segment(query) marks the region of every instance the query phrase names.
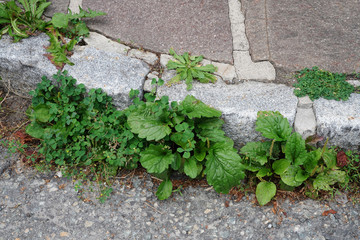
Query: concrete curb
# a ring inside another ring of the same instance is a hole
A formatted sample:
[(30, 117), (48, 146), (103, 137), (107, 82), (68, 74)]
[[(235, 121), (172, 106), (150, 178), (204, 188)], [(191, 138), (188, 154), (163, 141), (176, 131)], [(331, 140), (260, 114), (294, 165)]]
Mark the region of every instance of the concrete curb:
[[(327, 111), (318, 112), (319, 106), (326, 109), (326, 105), (323, 101), (317, 102), (317, 107), (313, 108), (313, 103), (307, 98), (301, 98), (295, 102), (294, 97), (288, 94), (291, 88), (286, 88), (287, 95), (272, 95), (270, 90), (263, 94), (275, 97), (264, 100), (279, 105), (281, 101), (287, 101), (291, 99), (292, 104), (280, 109), (263, 103), (268, 108), (255, 107), (250, 101), (246, 107), (241, 106), (241, 112), (237, 112), (236, 105), (242, 104), (237, 91), (243, 88), (241, 82), (252, 80), (264, 82), (262, 86), (268, 86), (272, 89), (270, 81), (275, 79), (275, 70), (271, 63), (266, 61), (260, 62), (252, 62), (249, 50), (249, 44), (245, 32), (244, 16), (241, 11), (241, 3), (237, 0), (229, 0), (229, 14), (233, 38), (233, 49), (234, 65), (216, 62), (204, 58), (203, 64), (213, 64), (219, 68), (215, 74), (219, 79), (218, 84), (214, 85), (195, 84), (198, 89), (194, 92), (184, 92), (175, 86), (172, 90), (162, 88), (161, 95), (165, 93), (170, 96), (187, 94), (202, 95), (201, 91), (210, 92), (215, 99), (199, 98), (208, 104), (213, 105), (211, 101), (215, 102), (223, 100), (215, 98), (223, 95), (219, 91), (232, 92), (239, 102), (232, 101), (229, 105), (218, 105), (218, 109), (225, 112), (226, 131), (237, 140), (237, 145), (241, 145), (246, 141), (253, 141), (259, 137), (252, 135), (244, 138), (237, 136), (242, 131), (249, 132), (254, 131), (254, 123), (255, 119), (253, 115), (254, 110), (277, 110), (284, 114), (292, 111), (293, 115), (285, 115), (294, 126), (295, 130), (305, 138), (316, 133), (329, 139), (329, 145), (337, 145), (354, 149), (359, 148), (360, 142), (353, 140), (354, 144), (350, 143), (346, 136), (342, 136), (341, 129), (350, 129), (353, 133), (355, 139), (360, 138), (358, 121), (360, 117), (359, 110), (355, 110), (350, 119), (356, 120), (338, 122), (341, 126), (334, 125), (334, 120), (322, 120), (320, 129), (318, 119), (325, 119), (321, 115)], [(89, 48), (93, 48), (106, 55), (117, 54), (115, 58), (125, 57), (130, 60), (136, 58), (140, 60), (139, 64), (150, 70), (143, 70), (137, 77), (138, 85), (130, 87), (141, 91), (151, 91), (151, 79), (161, 77), (168, 81), (175, 72), (169, 71), (160, 72), (153, 67), (158, 64), (164, 69), (167, 62), (173, 58), (169, 55), (154, 53), (132, 48), (112, 40), (98, 33), (91, 32), (89, 37), (84, 40), (89, 45), (76, 48), (75, 55)], [(5, 51), (0, 51), (0, 75), (4, 80), (2, 84), (6, 86), (8, 81), (18, 89), (25, 88), (22, 90), (27, 91), (35, 87), (40, 80), (42, 75), (50, 76), (57, 72), (45, 57), (41, 57), (42, 53), (36, 63), (31, 62), (33, 49), (40, 52), (45, 41), (41, 41), (40, 48), (31, 48), (25, 62), (22, 57), (17, 57)], [(119, 108), (125, 108), (130, 102), (127, 96), (129, 88), (127, 81), (121, 81), (122, 92), (114, 94), (114, 86), (104, 90), (113, 97)], [(80, 73), (82, 69), (72, 71), (79, 82), (89, 83), (88, 76), (84, 81), (86, 73)], [(111, 82), (115, 79), (106, 79), (108, 72), (100, 74), (103, 78), (100, 84), (90, 84), (91, 87), (99, 87), (103, 88), (107, 81)], [(71, 0), (69, 7), (73, 12), (78, 11), (78, 6), (82, 5), (82, 0)], [(356, 106), (357, 100), (355, 96), (351, 106)], [(18, 73), (21, 66), (27, 71), (21, 71), (20, 78)], [(255, 87), (249, 92), (256, 92), (257, 85), (253, 83)], [(249, 127), (245, 130), (243, 126), (239, 127), (239, 123)], [(73, 67), (65, 67), (71, 72)], [(173, 96), (172, 100), (182, 100)], [(341, 130), (332, 131), (329, 127)], [(231, 108), (235, 112), (226, 112)], [(260, 102), (260, 98), (253, 98)], [(250, 112), (253, 117), (248, 118)], [(28, 39), (23, 42), (32, 41)], [(0, 40), (0, 44), (5, 40)]]

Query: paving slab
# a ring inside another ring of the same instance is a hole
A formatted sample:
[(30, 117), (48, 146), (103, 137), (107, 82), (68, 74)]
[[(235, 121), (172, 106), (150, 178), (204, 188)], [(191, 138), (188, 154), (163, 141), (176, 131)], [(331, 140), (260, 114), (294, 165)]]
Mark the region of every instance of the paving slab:
[[(149, 66), (144, 62), (135, 58), (131, 58), (120, 53), (108, 51), (106, 44), (102, 50), (89, 46), (76, 48), (70, 60), (76, 64), (74, 66), (66, 65), (63, 70), (67, 70), (71, 76), (77, 79), (78, 83), (84, 83), (87, 89), (94, 88), (101, 88), (109, 95), (113, 98), (114, 105), (120, 109), (126, 108), (131, 103), (128, 95), (131, 89), (138, 89), (142, 97), (143, 87), (146, 76), (149, 72)], [(44, 47), (49, 45), (49, 36), (42, 34), (38, 36), (24, 39), (17, 43), (13, 43), (9, 36), (4, 36), (0, 41), (0, 76), (2, 79), (0, 85), (7, 87), (10, 85), (11, 89), (27, 97), (29, 91), (34, 89), (41, 80), (43, 75), (52, 80), (52, 75), (57, 73), (58, 69), (43, 55), (47, 52)]]
[(293, 94), (293, 89), (284, 85), (274, 84), (267, 84), (259, 82), (246, 82), (236, 85), (227, 85), (219, 81), (215, 84), (203, 84), (195, 82), (191, 91), (186, 91), (186, 85), (182, 83), (169, 87), (165, 85), (158, 87), (157, 92), (158, 96), (169, 96), (169, 101), (182, 101), (188, 94), (194, 96), (210, 106), (222, 111), (225, 122), (223, 128), (227, 135), (234, 141), (238, 147), (249, 141), (256, 141), (261, 139), (260, 135), (255, 130), (255, 124), (258, 111), (278, 111), (288, 119), (291, 125), (293, 125), (295, 117), (298, 100)]
[(102, 88), (107, 94), (113, 98), (113, 103), (118, 109), (123, 109), (130, 105), (131, 101), (128, 95), (131, 89), (137, 89), (140, 93), (140, 97), (142, 97), (143, 91), (143, 87), (146, 76), (149, 72), (149, 66), (142, 61), (137, 59), (128, 57), (118, 53), (108, 52), (91, 47), (81, 47), (83, 48), (78, 48), (72, 56), (71, 59), (75, 65), (74, 66), (66, 65), (63, 69), (68, 71), (70, 75), (76, 79), (78, 83), (83, 83), (87, 89), (96, 88)]
[(87, 21), (89, 25), (90, 29), (94, 30), (114, 39), (119, 39), (123, 42), (157, 52), (167, 53), (172, 46), (177, 52), (182, 53), (188, 51), (195, 55), (203, 55), (209, 59), (221, 62), (232, 63), (232, 40), (229, 16), (228, 0), (210, 0), (204, 1), (184, 0), (180, 1), (166, 0), (110, 0), (104, 1), (88, 0), (83, 2), (83, 6), (86, 10), (89, 6), (92, 10), (102, 11), (106, 12), (107, 16), (98, 17)]
[(242, 0), (243, 9), (246, 19), (246, 30), (249, 39), (252, 57), (254, 61), (270, 60), (283, 75), (277, 77), (283, 77), (290, 72), (298, 70), (307, 67), (318, 66), (329, 71), (351, 73), (355, 71), (360, 72), (360, 15), (358, 14), (360, 7), (360, 3), (358, 0), (340, 1), (316, 0), (310, 1), (286, 0)]
[(68, 8), (70, 3), (70, 0), (52, 0), (47, 2), (52, 2), (52, 4), (45, 10), (44, 15), (48, 17), (52, 17), (53, 14), (57, 12), (61, 12), (66, 13), (68, 12)]
[(360, 150), (360, 113), (359, 109), (360, 103), (360, 94), (353, 93), (347, 101), (326, 100), (322, 98), (314, 101), (314, 110), (317, 121), (317, 134), (325, 139), (329, 138), (328, 144), (331, 146), (339, 146), (348, 149), (354, 149)]

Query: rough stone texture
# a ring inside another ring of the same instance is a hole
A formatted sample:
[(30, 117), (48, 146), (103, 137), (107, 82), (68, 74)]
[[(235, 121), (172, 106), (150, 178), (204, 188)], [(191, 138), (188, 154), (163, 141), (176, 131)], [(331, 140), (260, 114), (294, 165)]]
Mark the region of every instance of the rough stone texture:
[(301, 108), (297, 108), (297, 111), (295, 119), (294, 127), (295, 131), (301, 134), (303, 138), (304, 139), (315, 134), (316, 132), (316, 121), (314, 112), (312, 108), (305, 108), (307, 109)]
[[(69, 179), (55, 177), (53, 172), (47, 175), (37, 173), (29, 170), (18, 175), (14, 173), (9, 180), (0, 177), (0, 240), (17, 239), (87, 239), (91, 240), (106, 239), (218, 239), (242, 239), (246, 240), (261, 239), (330, 239), (353, 240), (359, 238), (359, 219), (360, 205), (352, 203), (346, 199), (338, 199), (337, 193), (333, 202), (308, 200), (300, 201), (280, 198), (276, 198), (276, 208), (272, 203), (261, 207), (256, 204), (253, 194), (248, 194), (236, 201), (234, 197), (223, 194), (217, 194), (214, 190), (202, 187), (188, 187), (181, 190), (181, 195), (176, 193), (168, 200), (160, 201), (156, 199), (155, 194), (158, 184), (153, 182), (149, 174), (143, 173), (141, 179), (131, 174), (123, 180), (115, 181), (110, 199), (102, 205), (95, 199), (96, 195), (85, 188), (82, 195), (74, 190), (73, 182)], [(324, 212), (333, 209), (336, 213), (323, 216)]]
[(250, 52), (251, 56), (254, 61), (262, 61), (269, 60), (270, 58), (267, 40), (266, 19), (265, 0), (242, 0), (241, 3), (242, 9), (245, 16), (245, 21), (246, 33), (248, 40), (250, 43)]
[[(9, 152), (4, 146), (0, 145), (0, 176), (5, 172), (13, 165), (14, 165), (16, 161), (19, 156), (18, 154), (10, 154)], [(1, 138), (0, 141), (2, 140)]]
[(138, 50), (136, 49), (131, 49), (128, 54), (128, 56), (137, 58), (142, 60), (151, 65), (154, 65), (158, 60), (159, 62), (158, 56), (157, 58), (156, 54), (150, 52)]
[(2, 77), (0, 84), (6, 87), (10, 81), (12, 89), (26, 96), (30, 90), (33, 90), (40, 81), (43, 75), (50, 77), (58, 71), (44, 55), (46, 51), (44, 47), (49, 45), (49, 37), (42, 33), (41, 35), (21, 40), (20, 42), (14, 43), (8, 35), (3, 36), (0, 42), (0, 77)]
[(75, 52), (71, 59), (76, 64), (73, 66), (65, 66), (64, 70), (68, 70), (69, 74), (75, 78), (78, 83), (83, 83), (88, 89), (93, 88), (102, 88), (107, 94), (113, 98), (114, 105), (120, 109), (126, 108), (131, 102), (128, 96), (131, 89), (138, 89), (142, 95), (145, 78), (149, 71), (149, 67), (143, 62), (137, 59), (131, 58), (120, 54), (107, 52), (96, 49), (92, 47), (87, 47)]
[(44, 15), (48, 17), (52, 17), (53, 14), (57, 12), (61, 12), (66, 13), (68, 12), (68, 8), (69, 6), (70, 0), (52, 0), (47, 2), (52, 2), (52, 4), (45, 10)]
[(310, 96), (304, 96), (306, 97), (301, 97), (299, 98), (298, 107), (301, 108), (305, 109), (312, 108), (313, 104), (313, 101), (308, 97)]
[(345, 101), (340, 101), (320, 99), (314, 101), (314, 108), (315, 114), (317, 121), (317, 135), (324, 137), (324, 139), (329, 138), (329, 145), (343, 147), (347, 149), (356, 149), (360, 150), (360, 94), (351, 94), (349, 100)]
[(250, 56), (248, 51), (234, 51), (233, 55), (234, 57), (234, 64), (239, 80), (275, 80), (276, 74), (275, 70), (272, 64), (271, 63), (266, 61), (262, 62), (253, 62)]
[(109, 52), (114, 52), (119, 53), (125, 56), (130, 48), (130, 47), (127, 46), (116, 42), (109, 39), (102, 35), (95, 32), (90, 32), (89, 36), (83, 40), (90, 46), (97, 48), (95, 49), (103, 50)]
[(219, 63), (215, 62), (211, 62), (211, 64), (212, 64), (218, 68), (216, 72), (213, 74), (216, 74), (222, 77), (223, 81), (224, 81), (227, 83), (233, 83), (236, 81), (237, 77), (236, 71), (234, 66), (229, 64)]
[(268, 84), (257, 82), (247, 82), (236, 85), (227, 85), (219, 80), (216, 84), (203, 84), (195, 82), (191, 91), (186, 91), (186, 86), (184, 83), (172, 85), (171, 88), (165, 85), (157, 88), (157, 94), (160, 96), (168, 95), (170, 101), (181, 101), (189, 94), (194, 96), (210, 106), (222, 111), (225, 122), (224, 129), (228, 136), (233, 139), (237, 146), (249, 141), (259, 140), (260, 136), (255, 130), (255, 123), (258, 111), (278, 111), (284, 115), (289, 121), (292, 126), (295, 118), (296, 108), (298, 100), (293, 94), (293, 89), (283, 85)]
[(237, 50), (248, 51), (249, 49), (249, 43), (245, 33), (245, 25), (244, 21), (245, 19), (242, 12), (241, 11), (241, 2), (238, 0), (229, 0), (229, 16), (231, 24), (231, 28), (233, 40), (233, 50)]
[[(246, 18), (246, 29), (248, 34), (253, 60), (264, 60), (263, 54), (267, 52), (264, 35), (268, 37), (268, 41), (270, 53), (268, 60), (274, 63), (276, 68), (282, 68), (285, 73), (287, 73), (307, 67), (318, 66), (324, 69), (334, 72), (343, 72), (352, 73), (354, 70), (360, 72), (360, 30), (360, 16), (358, 13), (360, 8), (360, 4), (359, 0), (339, 1), (318, 0), (310, 1), (286, 0), (242, 0)], [(265, 24), (264, 17), (266, 18)]]
[(115, 39), (119, 39), (124, 42), (157, 52), (166, 53), (172, 47), (180, 54), (186, 51), (190, 52), (195, 55), (203, 55), (209, 59), (221, 62), (232, 63), (232, 40), (229, 17), (228, 16), (228, 4), (227, 0), (212, 0), (202, 1), (184, 0), (180, 2), (171, 0), (110, 0), (104, 1), (88, 0), (83, 2), (83, 7), (105, 12), (109, 15), (88, 20), (90, 28), (102, 33)]

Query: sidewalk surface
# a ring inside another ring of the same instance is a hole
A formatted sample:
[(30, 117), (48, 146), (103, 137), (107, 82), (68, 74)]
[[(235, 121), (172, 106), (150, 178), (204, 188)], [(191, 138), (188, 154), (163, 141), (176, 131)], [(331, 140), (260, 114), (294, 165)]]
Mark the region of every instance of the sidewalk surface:
[[(78, 4), (96, 11), (104, 11), (108, 15), (86, 21), (92, 33), (87, 44), (109, 49), (110, 53), (103, 54), (110, 59), (119, 58), (118, 53), (132, 58), (129, 65), (134, 66), (131, 70), (117, 70), (118, 62), (101, 63), (95, 50), (81, 49), (71, 58), (75, 63), (71, 75), (86, 82), (86, 76), (78, 69), (93, 71), (97, 79), (102, 78), (101, 86), (107, 85), (108, 89), (114, 96), (121, 95), (114, 87), (116, 81), (107, 83), (105, 79), (132, 75), (132, 84), (138, 84), (142, 91), (145, 77), (156, 76), (159, 65), (164, 66), (168, 51), (172, 46), (178, 53), (189, 52), (195, 55), (204, 55), (208, 62), (218, 65), (218, 83), (214, 85), (195, 84), (192, 92), (186, 92), (184, 85), (176, 85), (173, 89), (159, 88), (158, 95), (169, 95), (171, 100), (181, 100), (185, 94), (192, 94), (208, 104), (222, 110), (225, 121), (226, 133), (236, 141), (247, 141), (246, 137), (255, 139), (253, 127), (257, 110), (279, 110), (295, 125), (295, 129), (304, 135), (317, 133), (331, 138), (329, 143), (360, 149), (360, 94), (353, 94), (348, 102), (318, 100), (313, 103), (307, 99), (298, 99), (292, 94), (293, 72), (303, 68), (316, 66), (331, 71), (349, 73), (360, 72), (360, 4), (359, 0), (337, 1), (320, 0), (306, 1), (284, 0), (151, 0), (55, 0), (46, 13), (47, 17), (56, 12), (66, 12), (69, 7), (76, 11)], [(93, 201), (83, 201), (78, 198), (72, 182), (54, 174), (42, 174), (21, 167), (18, 156), (9, 157), (6, 149), (0, 148), (0, 240), (19, 239), (206, 239), (360, 239), (360, 205), (352, 203), (344, 194), (334, 196), (334, 201), (328, 202), (277, 199), (278, 206), (271, 205), (260, 207), (254, 204), (254, 196), (244, 196), (239, 202), (230, 196), (216, 194), (214, 190), (201, 187), (189, 187), (182, 192), (182, 196), (175, 194), (168, 200), (158, 201), (155, 196), (156, 186), (148, 174), (141, 177), (129, 177), (114, 186), (114, 193), (105, 204), (100, 204), (89, 195)], [(95, 56), (95, 60), (107, 73), (101, 73), (82, 59), (90, 55)], [(5, 38), (0, 44), (0, 57), (6, 53)], [(166, 71), (160, 76), (168, 81), (174, 72)], [(33, 64), (31, 57), (22, 59), (26, 66)], [(105, 36), (109, 45), (97, 41)], [(40, 36), (41, 47), (47, 41)], [(14, 47), (13, 51), (23, 52), (22, 48)], [(130, 181), (135, 188), (127, 187)], [(33, 58), (38, 56), (29, 50)], [(29, 44), (26, 39), (22, 44)], [(128, 93), (128, 86), (123, 90)], [(114, 44), (120, 41), (123, 45)]]

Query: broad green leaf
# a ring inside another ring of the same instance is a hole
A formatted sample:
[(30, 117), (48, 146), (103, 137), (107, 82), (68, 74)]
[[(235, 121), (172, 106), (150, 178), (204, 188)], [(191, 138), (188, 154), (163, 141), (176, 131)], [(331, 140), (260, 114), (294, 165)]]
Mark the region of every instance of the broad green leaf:
[(268, 168), (264, 168), (260, 169), (256, 175), (258, 178), (262, 178), (266, 176), (271, 176), (272, 174), (271, 170)]
[(297, 181), (295, 178), (298, 171), (302, 169), (300, 167), (291, 165), (280, 175), (282, 181), (286, 184), (290, 186), (296, 187), (301, 185), (304, 182)]
[(174, 160), (174, 156), (171, 151), (164, 146), (162, 145), (155, 145), (151, 144), (147, 149), (140, 153), (141, 159), (140, 157), (140, 161), (143, 167), (146, 168), (149, 173), (160, 173), (162, 172), (169, 167), (169, 166)]
[(219, 111), (215, 109), (210, 107), (202, 102), (191, 95), (187, 95), (185, 99), (182, 101), (180, 105), (182, 106), (184, 110), (184, 114), (188, 116), (190, 119), (194, 118), (207, 117), (211, 118), (212, 117), (220, 117), (222, 113)]
[(42, 139), (43, 139), (45, 131), (45, 130), (41, 125), (36, 122), (33, 122), (27, 126), (26, 129), (26, 133), (35, 138)]
[(248, 157), (253, 161), (255, 161), (262, 165), (264, 165), (268, 160), (269, 152), (271, 144), (270, 142), (247, 142), (245, 146), (241, 148), (240, 152)]
[(336, 157), (337, 155), (334, 149), (326, 149), (324, 153), (323, 154), (323, 159), (325, 163), (328, 168), (332, 168), (336, 166), (337, 161)]
[(164, 180), (159, 186), (157, 192), (156, 191), (156, 196), (157, 196), (159, 200), (163, 200), (167, 199), (171, 196), (173, 187), (172, 182), (169, 180)]
[(243, 171), (243, 167), (241, 163), (241, 159), (236, 150), (232, 146), (231, 144), (224, 142), (220, 143), (217, 143), (212, 146), (206, 158), (207, 159), (205, 172), (208, 183), (214, 187), (215, 191), (222, 193), (228, 193), (231, 188), (239, 184), (241, 179), (242, 179), (246, 176)]
[(184, 67), (184, 65), (178, 62), (177, 62), (170, 60), (169, 61), (166, 66), (167, 66), (167, 67), (169, 70), (176, 69), (180, 67)]
[(243, 163), (244, 169), (245, 169), (252, 172), (257, 172), (263, 168), (263, 166), (261, 166), (261, 165), (257, 163), (253, 164), (250, 164), (245, 162)]
[(304, 170), (299, 170), (296, 175), (295, 177), (295, 181), (302, 182), (303, 182), (310, 176), (309, 173), (308, 173)]
[(181, 78), (179, 74), (178, 74), (175, 76), (168, 82), (167, 83), (168, 86), (171, 86), (172, 84), (180, 82)]
[(174, 156), (174, 160), (171, 164), (171, 168), (176, 171), (180, 169), (182, 163), (182, 159), (179, 153), (175, 153)]
[(63, 13), (55, 13), (52, 17), (52, 18), (51, 22), (55, 28), (67, 28), (68, 26), (68, 22), (69, 20), (67, 15)]
[(224, 121), (222, 119), (218, 118), (207, 118), (205, 119), (197, 119), (196, 122), (196, 127), (202, 129), (221, 129), (222, 125), (223, 127)]
[(321, 158), (321, 151), (322, 150), (318, 149), (317, 150), (309, 152), (307, 155), (307, 159), (304, 163), (303, 165), (306, 171), (310, 174), (312, 174), (315, 168), (317, 167), (318, 163), (318, 162)]
[(331, 171), (328, 173), (320, 173), (316, 178), (313, 183), (314, 188), (320, 190), (331, 190), (330, 184), (331, 185), (332, 185), (338, 182), (342, 183), (345, 182), (346, 174), (346, 172), (338, 170), (333, 170), (335, 171)]
[(276, 186), (274, 183), (270, 182), (261, 182), (257, 185), (256, 192), (256, 197), (260, 205), (262, 206), (266, 204), (271, 201), (271, 200), (276, 194)]
[(194, 157), (192, 157), (188, 159), (187, 158), (184, 164), (184, 170), (185, 174), (191, 178), (196, 178), (197, 176), (198, 171), (196, 159), (195, 161)]
[(282, 116), (279, 112), (265, 111), (259, 111), (257, 116), (256, 127), (256, 131), (262, 132), (262, 136), (263, 136), (270, 139), (274, 139), (277, 141), (285, 141), (290, 135), (292, 131), (292, 129), (287, 119)]
[(194, 157), (199, 161), (203, 161), (205, 157), (207, 152), (207, 148), (205, 147), (205, 143), (200, 141), (196, 144), (194, 151)]
[(50, 109), (47, 105), (43, 104), (36, 106), (36, 108), (34, 110), (35, 119), (39, 121), (44, 123), (48, 122), (51, 116), (50, 113)]
[(198, 136), (200, 135), (202, 137), (214, 142), (218, 142), (225, 141), (227, 140), (227, 136), (226, 138), (225, 133), (222, 129), (203, 129), (205, 130), (201, 130)]
[(288, 138), (286, 144), (285, 149), (285, 153), (286, 159), (290, 160), (295, 166), (299, 166), (303, 164), (307, 159), (307, 152), (305, 146), (305, 140), (303, 140), (301, 135), (299, 133), (295, 132)]
[(291, 165), (291, 161), (286, 159), (279, 159), (281, 160), (274, 161), (274, 164), (273, 162), (272, 167), (275, 173), (279, 175), (283, 174), (290, 165)]
[(168, 125), (168, 123), (166, 123), (162, 122), (160, 118), (157, 117), (153, 114), (145, 114), (144, 109), (143, 111), (139, 110), (138, 111), (132, 112), (130, 114), (127, 121), (130, 127), (132, 132), (138, 134), (140, 138), (145, 138), (149, 141), (153, 140), (158, 141), (162, 139), (171, 133), (171, 129)]

